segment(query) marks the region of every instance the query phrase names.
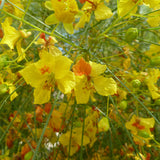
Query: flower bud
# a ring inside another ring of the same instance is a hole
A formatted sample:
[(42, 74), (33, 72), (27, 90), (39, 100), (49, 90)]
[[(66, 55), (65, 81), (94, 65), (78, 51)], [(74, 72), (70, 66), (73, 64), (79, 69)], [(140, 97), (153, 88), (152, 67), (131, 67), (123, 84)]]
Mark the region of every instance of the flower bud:
[(120, 102), (119, 107), (120, 109), (125, 110), (126, 109), (128, 104), (127, 101), (124, 100)]
[(136, 79), (132, 81), (132, 86), (135, 88), (139, 88), (141, 84), (141, 81), (137, 79)]
[(138, 29), (136, 28), (129, 28), (126, 33), (125, 35), (125, 39), (127, 42), (131, 42), (137, 38), (138, 34)]
[(8, 86), (5, 84), (0, 84), (0, 95), (1, 95), (5, 94), (8, 90)]

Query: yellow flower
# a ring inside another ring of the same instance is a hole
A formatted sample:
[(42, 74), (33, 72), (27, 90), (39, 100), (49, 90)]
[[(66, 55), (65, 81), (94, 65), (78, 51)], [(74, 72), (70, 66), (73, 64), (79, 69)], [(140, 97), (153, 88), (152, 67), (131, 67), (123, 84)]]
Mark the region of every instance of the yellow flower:
[(63, 122), (64, 123), (62, 120), (63, 120), (62, 113), (56, 110), (53, 110), (52, 115), (49, 122), (49, 126), (54, 130), (52, 131), (58, 132), (63, 130), (64, 126)]
[[(137, 8), (136, 6), (133, 10), (133, 7), (139, 2), (140, 2), (139, 0), (120, 0), (118, 4), (118, 15), (122, 17), (128, 13), (130, 14), (128, 15), (135, 14), (137, 10)], [(159, 6), (160, 4), (159, 0), (142, 0), (140, 1), (142, 2), (138, 4), (140, 5), (145, 4), (145, 5), (149, 5), (150, 8), (157, 8), (158, 4)], [(128, 16), (125, 17), (128, 18)]]
[(19, 39), (21, 36), (20, 32), (15, 29), (15, 28), (11, 26), (11, 22), (10, 22), (9, 18), (6, 18), (4, 22), (3, 24), (2, 22), (2, 28), (4, 32), (4, 35), (0, 43), (1, 44), (6, 44), (11, 48), (9, 49), (14, 49), (14, 47), (16, 43)]
[[(70, 147), (70, 156), (72, 156), (74, 154), (80, 149), (82, 137), (82, 128), (74, 128), (72, 131), (71, 146), (69, 146), (70, 141), (70, 135), (71, 135), (70, 131), (69, 131), (64, 134), (62, 134), (59, 140), (59, 141), (63, 146), (67, 146), (67, 151), (69, 151), (69, 147)], [(83, 135), (83, 146), (86, 146), (90, 142), (88, 137), (85, 135)]]
[(130, 121), (125, 123), (126, 128), (130, 130), (134, 137), (134, 141), (138, 144), (140, 145), (144, 145), (144, 143), (148, 143), (149, 140), (152, 139), (153, 135), (151, 133), (151, 129), (153, 129), (155, 122), (154, 118), (140, 118), (135, 115), (133, 115)]
[[(23, 5), (21, 4), (21, 0), (11, 0), (9, 1), (15, 5), (13, 5), (11, 4), (6, 2), (4, 5), (3, 10), (4, 10), (10, 13), (16, 15), (14, 16), (22, 17), (24, 14), (24, 12), (22, 12), (19, 8), (23, 9), (24, 9)], [(18, 8), (16, 7), (20, 7)]]
[(14, 84), (14, 83), (17, 79), (17, 76), (13, 73), (12, 72), (10, 69), (6, 69), (8, 70), (4, 70), (4, 73), (3, 71), (1, 75), (0, 73), (0, 84), (4, 84), (4, 87), (5, 85), (8, 89), (8, 91), (10, 95), (10, 100), (13, 101), (18, 95), (16, 91), (15, 92), (16, 88)]
[(91, 148), (96, 141), (97, 139), (96, 134), (98, 131), (97, 126), (99, 115), (99, 111), (95, 110), (93, 109), (95, 108), (89, 109), (91, 108), (87, 109), (87, 111), (86, 111), (88, 116), (86, 117), (85, 122), (85, 135), (88, 136), (88, 137), (90, 141), (89, 145), (90, 147)]
[(50, 9), (54, 10), (54, 14), (52, 14), (45, 20), (46, 24), (50, 25), (51, 24), (56, 24), (60, 22), (62, 22), (65, 29), (68, 33), (73, 34), (73, 23), (75, 20), (75, 16), (78, 12), (78, 8), (77, 3), (75, 0), (50, 0), (52, 1), (47, 1), (45, 4), (48, 9)]
[[(158, 45), (152, 44), (151, 43), (150, 48), (149, 50), (145, 52), (145, 55), (151, 58), (155, 55), (155, 52), (157, 56), (158, 55), (160, 51), (160, 46)], [(160, 45), (160, 42), (159, 43)]]
[(100, 95), (106, 96), (115, 94), (117, 92), (117, 88), (116, 83), (112, 78), (106, 78), (103, 76), (100, 75), (106, 70), (106, 65), (97, 64), (97, 63), (89, 61), (91, 62), (87, 63), (82, 57), (73, 67), (73, 72), (75, 73), (76, 77), (76, 82), (75, 91), (76, 99), (78, 104), (85, 104), (89, 101), (90, 95), (92, 99), (93, 97), (93, 93), (97, 91)]
[[(137, 9), (137, 7), (135, 7), (132, 11), (132, 9), (134, 6), (135, 4), (136, 6), (137, 0), (120, 0), (118, 4), (118, 15), (122, 17), (128, 13), (129, 11), (131, 15), (132, 14), (136, 13)], [(129, 16), (125, 17), (128, 18), (128, 17)]]
[(82, 11), (83, 11), (81, 16), (79, 22), (76, 24), (75, 29), (82, 28), (83, 28), (86, 22), (89, 22), (92, 10), (93, 12), (94, 10), (95, 19), (99, 21), (99, 20), (103, 20), (111, 17), (113, 14), (110, 8), (109, 8), (100, 0), (88, 0), (84, 3), (86, 4), (82, 7)]
[(25, 81), (33, 87), (35, 88), (34, 93), (34, 104), (42, 104), (48, 102), (50, 99), (51, 89), (52, 89), (56, 86), (57, 86), (59, 90), (63, 92), (65, 94), (70, 92), (73, 88), (75, 84), (74, 79), (74, 75), (70, 70), (70, 66), (72, 63), (72, 61), (66, 57), (64, 56), (54, 56), (50, 53), (47, 52), (43, 50), (43, 52), (41, 52), (40, 59), (38, 62), (28, 65), (28, 66), (20, 71), (20, 74), (24, 77)]
[(160, 1), (158, 0), (143, 0), (144, 4), (151, 6), (149, 7), (151, 8), (155, 8), (153, 9), (157, 8), (157, 10), (159, 6), (160, 8)]
[(2, 22), (2, 28), (4, 32), (4, 35), (0, 43), (1, 44), (6, 44), (11, 48), (9, 49), (14, 49), (15, 45), (16, 45), (17, 50), (18, 54), (18, 60), (17, 60), (18, 62), (24, 59), (25, 57), (24, 49), (21, 47), (21, 43), (24, 37), (25, 38), (26, 38), (31, 35), (31, 32), (27, 32), (24, 30), (16, 30), (13, 26), (12, 28), (11, 23), (12, 19), (6, 18), (4, 22), (3, 24)]
[(55, 48), (55, 43), (57, 43), (57, 41), (54, 37), (50, 36), (49, 36), (47, 40), (45, 37), (45, 33), (41, 33), (40, 36), (40, 38), (34, 43), (37, 45), (41, 45), (41, 48), (45, 50), (50, 52), (51, 53), (56, 56), (62, 55), (62, 53), (56, 46)]
[(149, 15), (147, 21), (151, 27), (156, 27), (160, 25), (160, 11), (159, 10), (150, 14)]
[(157, 99), (160, 98), (160, 91), (156, 85), (155, 85), (157, 82), (160, 76), (160, 70), (158, 69), (150, 69), (149, 72), (148, 76), (146, 78), (146, 83), (153, 99)]

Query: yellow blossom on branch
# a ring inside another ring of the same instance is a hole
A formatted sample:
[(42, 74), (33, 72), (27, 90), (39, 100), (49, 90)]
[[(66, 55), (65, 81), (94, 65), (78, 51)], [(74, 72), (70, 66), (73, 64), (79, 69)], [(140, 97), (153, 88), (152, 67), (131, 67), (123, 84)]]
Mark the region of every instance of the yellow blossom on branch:
[(153, 99), (157, 99), (160, 98), (160, 91), (157, 85), (156, 84), (160, 76), (160, 70), (158, 69), (150, 69), (149, 72), (148, 76), (146, 78), (146, 83)]
[(55, 48), (55, 43), (59, 42), (52, 36), (49, 36), (47, 40), (45, 37), (45, 33), (41, 33), (40, 36), (40, 38), (34, 43), (37, 45), (41, 45), (41, 48), (51, 53), (56, 56), (61, 55), (62, 55), (62, 53), (56, 46)]
[(73, 71), (76, 76), (75, 94), (76, 98), (78, 104), (85, 104), (89, 101), (90, 95), (92, 99), (93, 97), (93, 93), (96, 92), (99, 94), (104, 96), (113, 95), (117, 92), (117, 86), (115, 81), (111, 78), (107, 78), (101, 75), (106, 69), (106, 65), (98, 64), (94, 62), (91, 62), (91, 60), (88, 64), (82, 57), (73, 67)]
[(14, 47), (16, 43), (19, 39), (21, 36), (20, 32), (15, 29), (15, 28), (11, 26), (11, 22), (9, 18), (6, 18), (4, 22), (3, 24), (2, 22), (2, 28), (4, 32), (4, 35), (0, 43), (1, 44), (6, 44), (11, 48), (9, 49), (14, 49)]
[(30, 64), (25, 68), (20, 71), (20, 74), (24, 77), (25, 81), (33, 87), (35, 88), (34, 93), (34, 104), (42, 104), (47, 102), (50, 100), (51, 88), (52, 90), (57, 86), (59, 90), (63, 92), (65, 94), (71, 92), (75, 84), (74, 79), (74, 75), (70, 70), (70, 66), (72, 63), (72, 61), (66, 57), (64, 56), (55, 56), (43, 50), (43, 52), (41, 52), (40, 59), (38, 62)]
[(153, 135), (151, 133), (151, 129), (153, 129), (155, 122), (154, 118), (142, 118), (138, 117), (135, 115), (133, 115), (130, 121), (125, 123), (126, 128), (130, 130), (134, 137), (134, 141), (138, 144), (140, 145), (144, 145), (145, 143), (149, 143), (149, 140), (152, 139)]
[[(143, 5), (141, 4), (149, 5), (150, 8), (156, 8), (158, 4), (159, 5), (160, 5), (160, 1), (158, 0), (120, 0), (118, 4), (118, 15), (121, 17), (125, 16), (126, 14), (131, 15), (131, 14), (135, 14), (138, 8), (137, 6), (134, 8), (135, 4), (136, 6), (138, 2), (139, 3), (138, 5)], [(125, 17), (128, 18), (128, 16)]]
[[(69, 147), (70, 147), (70, 156), (71, 156), (77, 152), (80, 148), (82, 139), (82, 128), (74, 128), (72, 131), (71, 146), (68, 145), (70, 144), (70, 140), (71, 132), (69, 131), (64, 134), (62, 134), (59, 140), (59, 141), (62, 145), (67, 147), (67, 151), (69, 151)], [(83, 135), (83, 146), (86, 146), (90, 142), (88, 137), (85, 135)]]
[(86, 1), (83, 7), (82, 6), (82, 11), (79, 22), (76, 24), (75, 29), (82, 28), (83, 28), (86, 22), (89, 22), (91, 15), (92, 11), (94, 11), (95, 19), (99, 21), (99, 20), (103, 20), (111, 17), (113, 14), (110, 8), (109, 8), (105, 5), (103, 1), (99, 0), (86, 0)]
[(18, 62), (24, 59), (25, 57), (24, 49), (21, 46), (22, 41), (25, 37), (26, 38), (31, 35), (31, 32), (27, 32), (24, 30), (17, 30), (13, 27), (11, 26), (12, 20), (13, 19), (7, 18), (6, 18), (4, 22), (2, 24), (2, 28), (4, 32), (4, 35), (1, 41), (0, 40), (0, 44), (6, 44), (8, 45), (10, 49), (14, 49), (15, 47), (16, 46), (18, 54), (18, 60), (17, 60)]
[(74, 0), (49, 0), (51, 1), (46, 1), (45, 5), (46, 5), (47, 8), (53, 10), (54, 12), (54, 14), (49, 15), (45, 21), (45, 23), (49, 25), (54, 24), (58, 24), (56, 23), (62, 22), (65, 29), (69, 34), (73, 34), (74, 30), (73, 32), (73, 23), (75, 20), (75, 16), (78, 12), (78, 6), (76, 1)]

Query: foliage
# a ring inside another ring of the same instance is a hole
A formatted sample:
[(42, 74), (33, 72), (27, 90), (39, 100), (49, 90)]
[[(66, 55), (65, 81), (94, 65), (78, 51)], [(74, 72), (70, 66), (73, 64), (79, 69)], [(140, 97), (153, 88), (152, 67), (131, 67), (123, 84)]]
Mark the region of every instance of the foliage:
[(159, 0), (76, 0), (43, 0), (39, 1), (29, 0), (1, 0), (0, 3), (0, 160), (15, 160), (19, 159), (26, 160), (62, 160), (66, 159), (85, 160), (125, 160), (129, 159), (142, 160), (158, 160), (160, 156), (159, 150), (160, 146), (160, 76), (160, 4)]

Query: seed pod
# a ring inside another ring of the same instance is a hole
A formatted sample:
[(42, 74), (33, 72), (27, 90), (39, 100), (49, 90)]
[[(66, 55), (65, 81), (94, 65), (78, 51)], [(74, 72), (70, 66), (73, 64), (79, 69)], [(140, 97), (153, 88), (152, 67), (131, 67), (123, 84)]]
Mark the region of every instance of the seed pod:
[(125, 40), (130, 43), (131, 42), (137, 38), (138, 36), (138, 29), (136, 28), (129, 28), (126, 33), (125, 36)]
[(5, 94), (8, 90), (9, 89), (7, 85), (5, 84), (0, 84), (0, 95), (1, 95)]
[(132, 86), (135, 88), (139, 88), (141, 84), (141, 81), (137, 79), (136, 79), (132, 81)]
[(153, 67), (154, 66), (160, 65), (160, 56), (155, 57), (151, 58), (150, 63)]
[(127, 101), (124, 100), (120, 102), (119, 107), (120, 109), (125, 110), (126, 109), (128, 104)]
[(146, 138), (150, 138), (151, 136), (145, 131), (139, 131), (138, 134), (140, 137)]

